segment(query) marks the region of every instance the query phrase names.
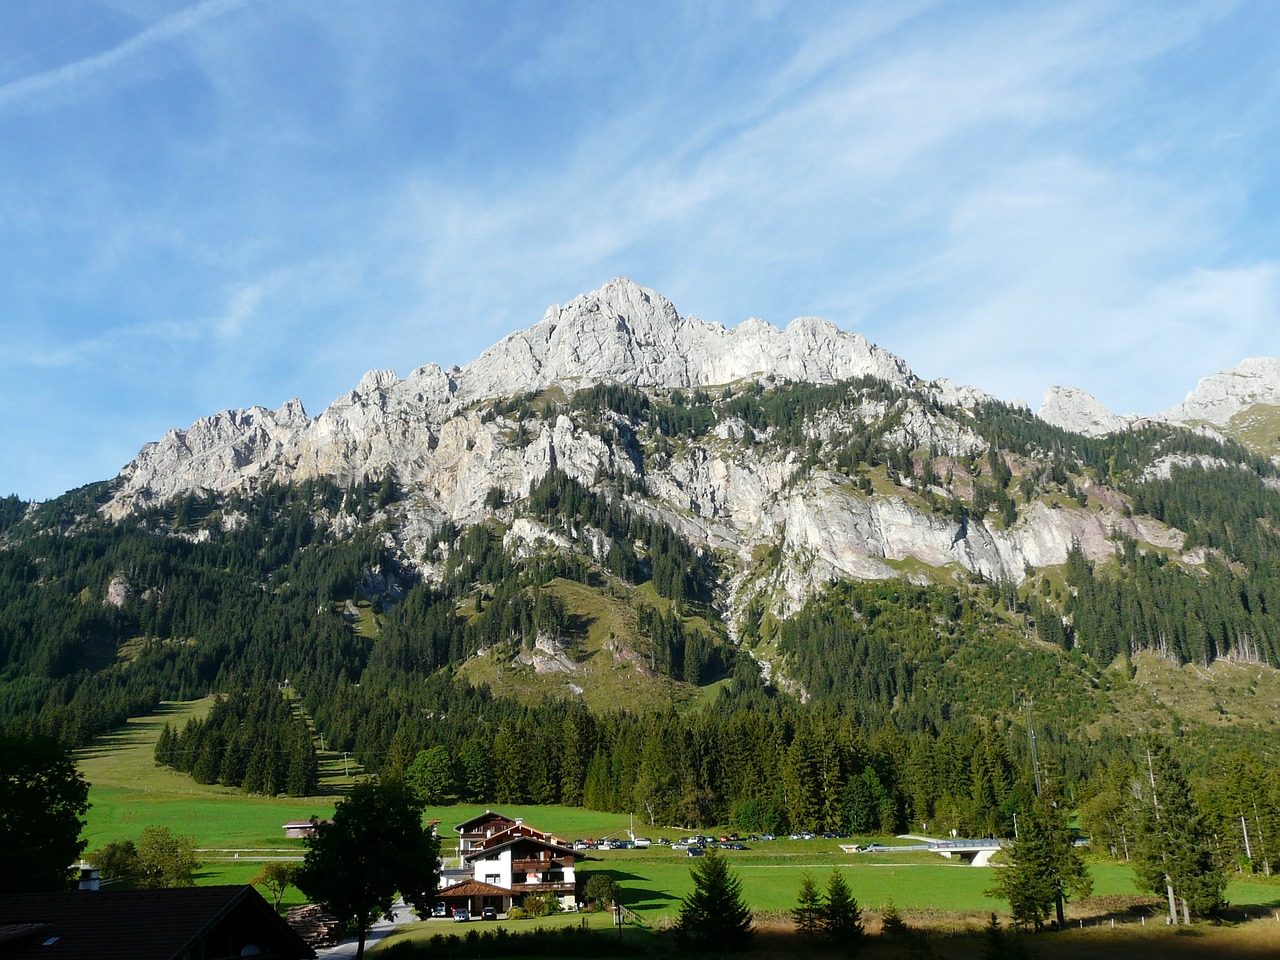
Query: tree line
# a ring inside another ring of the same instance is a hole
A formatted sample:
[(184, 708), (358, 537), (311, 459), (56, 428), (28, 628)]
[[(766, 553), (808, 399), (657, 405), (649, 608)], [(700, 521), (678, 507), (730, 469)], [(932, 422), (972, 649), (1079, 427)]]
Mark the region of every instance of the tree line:
[(289, 701), (272, 688), (261, 689), (218, 696), (206, 718), (192, 718), (178, 731), (166, 722), (153, 753), (157, 762), (191, 775), (197, 783), (238, 787), (255, 794), (306, 796), (317, 793), (319, 766), (312, 736), (304, 719), (295, 713)]

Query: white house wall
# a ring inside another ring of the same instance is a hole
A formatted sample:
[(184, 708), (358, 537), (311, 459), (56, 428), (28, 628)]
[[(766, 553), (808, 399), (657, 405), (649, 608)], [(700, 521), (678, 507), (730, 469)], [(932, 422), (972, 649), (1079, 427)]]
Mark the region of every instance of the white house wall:
[[(485, 882), (510, 889), (512, 885), (512, 872), (510, 856), (504, 856), (498, 859), (480, 859), (473, 861), (473, 878), (478, 881)], [(497, 881), (490, 878), (497, 876)]]

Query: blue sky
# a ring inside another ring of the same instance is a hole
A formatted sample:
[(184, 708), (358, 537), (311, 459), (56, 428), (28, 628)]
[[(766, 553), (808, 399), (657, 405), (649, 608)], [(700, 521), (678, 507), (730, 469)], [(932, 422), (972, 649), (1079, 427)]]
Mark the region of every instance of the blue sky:
[(922, 377), (945, 376), (1036, 405), (1048, 385), (1082, 386), (1118, 412), (1166, 410), (1203, 377), (1249, 356), (1280, 354), (1280, 7), (1271, 2), (852, 3), (395, 2), (391, 0), (11, 1), (0, 10), (0, 492), (40, 499), (116, 474), (144, 443), (216, 410), (301, 399), (313, 416), (371, 369), (468, 362), (505, 333), (538, 321), (545, 310), (622, 274), (671, 298), (680, 311), (732, 326), (753, 315), (782, 326), (797, 315), (820, 315), (897, 353)]

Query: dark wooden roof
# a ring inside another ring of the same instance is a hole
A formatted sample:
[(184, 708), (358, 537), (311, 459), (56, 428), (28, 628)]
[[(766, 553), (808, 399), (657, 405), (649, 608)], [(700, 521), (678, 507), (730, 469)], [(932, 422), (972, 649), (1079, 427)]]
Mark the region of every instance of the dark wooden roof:
[(252, 943), (284, 960), (302, 960), (316, 957), (314, 952), (251, 886), (210, 886), (149, 890), (115, 891), (81, 891), (0, 897), (0, 929), (11, 935), (0, 942), (0, 957), (48, 960), (172, 960), (203, 941), (222, 952), (209, 952), (214, 956), (237, 955), (242, 946)]
[(441, 889), (437, 893), (437, 899), (483, 896), (510, 896), (513, 892), (509, 889), (473, 879), (468, 879)]
[(492, 859), (495, 854), (509, 847), (524, 845), (555, 851), (561, 856), (577, 856), (572, 848), (550, 839), (543, 839), (549, 836), (536, 831), (529, 833), (508, 831), (490, 838), (480, 846), (464, 855), (463, 862), (470, 862), (481, 859)]
[(548, 832), (538, 830), (523, 824), (514, 824), (499, 832), (490, 835), (480, 840), (476, 846), (483, 848), (490, 848), (503, 845), (521, 837), (530, 838), (550, 843), (563, 845), (561, 841)]
[(517, 822), (512, 818), (506, 816), (491, 810), (486, 810), (485, 812), (459, 824), (454, 829), (459, 833), (464, 833), (470, 827), (492, 821), (498, 821), (513, 825)]

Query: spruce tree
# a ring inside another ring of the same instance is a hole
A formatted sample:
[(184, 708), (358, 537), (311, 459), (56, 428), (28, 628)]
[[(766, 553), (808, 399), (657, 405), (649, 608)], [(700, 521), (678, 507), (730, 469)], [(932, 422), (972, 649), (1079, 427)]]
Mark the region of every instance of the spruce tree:
[(1136, 822), (1138, 836), (1134, 860), (1140, 880), (1150, 891), (1168, 896), (1171, 922), (1189, 921), (1191, 916), (1215, 916), (1225, 905), (1226, 876), (1215, 854), (1213, 838), (1206, 818), (1199, 808), (1181, 769), (1165, 747), (1157, 744), (1147, 748), (1144, 792)]
[(810, 873), (806, 871), (802, 876), (796, 906), (790, 911), (795, 924), (796, 933), (804, 940), (812, 940), (820, 930), (823, 911), (822, 898)]
[(744, 950), (748, 945), (754, 933), (751, 914), (742, 897), (740, 878), (729, 870), (724, 857), (713, 850), (702, 858), (690, 869), (695, 889), (683, 898), (676, 929), (679, 939), (688, 944), (728, 951)]
[(856, 952), (861, 946), (864, 932), (860, 906), (852, 895), (844, 878), (838, 869), (833, 869), (828, 879), (826, 894), (821, 915), (821, 928), (827, 938), (851, 952)]
[(1092, 891), (1092, 881), (1078, 849), (1074, 845), (1062, 805), (1047, 792), (1036, 799), (1031, 811), (1022, 819), (1019, 837), (1009, 850), (1009, 864), (1000, 874), (993, 892), (1009, 901), (1014, 923), (1041, 929), (1046, 919), (1056, 910), (1058, 926), (1064, 923), (1063, 904), (1069, 894), (1086, 896)]

